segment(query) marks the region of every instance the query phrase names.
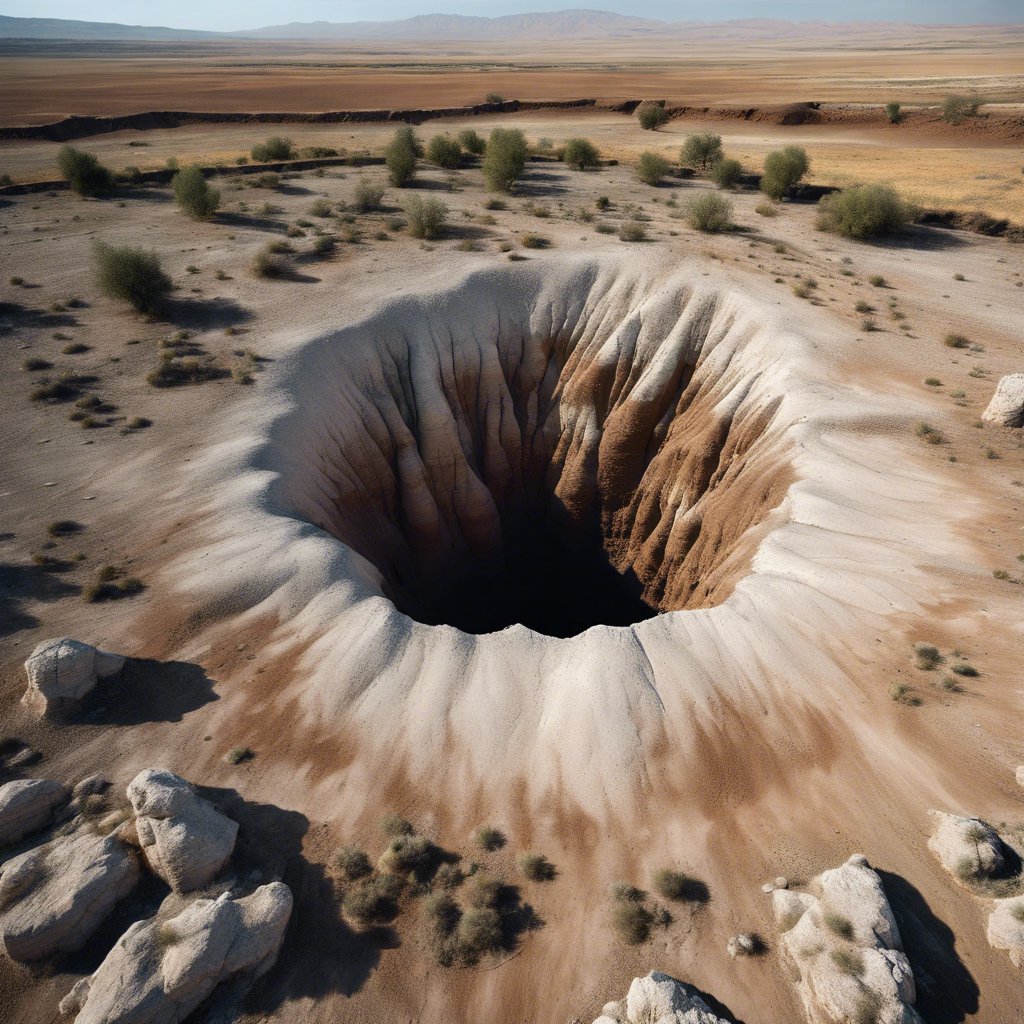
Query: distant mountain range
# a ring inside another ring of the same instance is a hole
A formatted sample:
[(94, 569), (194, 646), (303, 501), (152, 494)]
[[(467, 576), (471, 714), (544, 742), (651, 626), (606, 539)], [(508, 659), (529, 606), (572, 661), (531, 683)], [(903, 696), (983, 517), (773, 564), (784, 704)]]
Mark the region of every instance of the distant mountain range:
[(287, 24), (234, 32), (215, 32), (58, 19), (0, 16), (0, 39), (108, 41), (185, 41), (247, 39), (268, 40), (355, 41), (365, 40), (426, 41), (498, 41), (568, 39), (612, 39), (677, 36), (748, 40), (769, 40), (799, 36), (829, 36), (891, 32), (895, 25), (875, 23), (838, 24), (818, 21), (797, 23), (768, 19), (750, 19), (728, 22), (667, 22), (600, 11), (578, 9), (561, 11), (491, 17), (432, 14), (394, 21), (335, 23), (323, 21)]

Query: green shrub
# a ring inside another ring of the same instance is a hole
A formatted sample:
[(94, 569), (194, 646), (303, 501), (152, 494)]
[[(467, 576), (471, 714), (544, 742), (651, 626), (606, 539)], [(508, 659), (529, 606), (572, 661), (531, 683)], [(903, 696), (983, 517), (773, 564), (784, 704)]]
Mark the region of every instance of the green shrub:
[(529, 150), (525, 135), (518, 129), (495, 128), (491, 133), (486, 145), (482, 168), (487, 187), (493, 191), (510, 191), (514, 183), (523, 173)]
[(354, 192), (352, 205), (357, 212), (364, 213), (379, 209), (381, 206), (385, 190), (384, 186), (363, 177), (357, 181)]
[(466, 129), (459, 133), (458, 138), (459, 143), (465, 152), (475, 155), (482, 155), (486, 147), (486, 141), (474, 130), (470, 129)]
[(475, 831), (473, 839), (476, 845), (481, 849), (488, 852), (493, 852), (503, 848), (506, 844), (506, 836), (498, 829), (491, 826), (482, 826)]
[(954, 94), (945, 98), (942, 105), (942, 111), (943, 119), (948, 123), (959, 126), (966, 118), (978, 115), (983, 100), (976, 96), (970, 96)]
[(654, 920), (652, 913), (640, 902), (619, 900), (615, 904), (612, 913), (612, 927), (623, 942), (632, 945), (637, 945), (646, 941), (650, 934), (650, 930)]
[(637, 176), (641, 182), (651, 186), (657, 186), (670, 169), (670, 162), (659, 154), (651, 151), (646, 151), (640, 154), (637, 166)]
[(337, 851), (333, 858), (333, 864), (347, 880), (354, 881), (367, 876), (372, 872), (372, 866), (368, 857), (364, 851), (352, 846), (346, 846)]
[(485, 102), (491, 104), (501, 104), (506, 102), (505, 98), (503, 95), (496, 92), (488, 92), (485, 97)]
[(885, 106), (885, 111), (888, 121), (893, 124), (898, 124), (902, 120), (901, 107), (900, 103), (896, 102), (888, 102)]
[(436, 861), (437, 849), (426, 837), (415, 835), (402, 835), (394, 838), (380, 859), (379, 865), (383, 871), (404, 875), (411, 873), (422, 874)]
[(668, 115), (663, 104), (653, 101), (644, 101), (636, 108), (636, 115), (641, 127), (645, 130), (656, 130), (668, 122)]
[(94, 263), (98, 287), (103, 293), (112, 298), (127, 302), (140, 312), (152, 313), (157, 311), (172, 288), (172, 282), (162, 270), (160, 258), (157, 253), (130, 246), (115, 246), (99, 241), (94, 241)]
[(477, 908), (466, 911), (458, 922), (457, 933), (459, 943), (468, 953), (477, 955), (497, 950), (502, 945), (503, 937), (501, 918), (499, 912), (491, 908)]
[(483, 874), (475, 874), (466, 887), (466, 900), (470, 906), (477, 908), (496, 908), (501, 901), (502, 885), (498, 881)]
[(254, 146), (251, 151), (251, 158), (257, 162), (273, 162), (291, 160), (294, 156), (294, 147), (291, 139), (279, 136), (272, 136), (265, 141)]
[(713, 233), (726, 230), (731, 225), (732, 203), (717, 193), (705, 192), (688, 200), (685, 209), (685, 215), (690, 226), (702, 232)]
[(440, 167), (448, 169), (454, 169), (458, 167), (462, 158), (462, 148), (459, 142), (445, 135), (438, 135), (432, 138), (427, 148), (426, 155), (429, 161)]
[(710, 177), (720, 188), (727, 189), (735, 188), (739, 183), (743, 174), (743, 169), (740, 161), (730, 158), (719, 159), (712, 167)]
[(554, 880), (557, 873), (555, 866), (542, 854), (532, 853), (521, 855), (518, 862), (520, 869), (528, 880), (537, 882)]
[(214, 215), (220, 203), (220, 193), (209, 185), (200, 168), (194, 166), (181, 171), (172, 178), (172, 188), (178, 205), (191, 217), (198, 220), (208, 220)]
[(76, 149), (68, 145), (63, 145), (58, 154), (58, 166), (62, 177), (67, 180), (71, 189), (79, 195), (88, 196), (102, 195), (114, 186), (114, 177), (110, 171), (100, 163), (94, 155)]
[(353, 886), (345, 893), (342, 904), (342, 908), (345, 914), (363, 926), (384, 923), (393, 919), (398, 911), (398, 900), (403, 888), (402, 880), (395, 875), (383, 874), (363, 881)]
[(680, 161), (684, 166), (699, 167), (705, 170), (720, 161), (723, 157), (721, 136), (710, 133), (688, 135), (680, 152)]
[(566, 165), (575, 170), (584, 170), (600, 166), (600, 154), (598, 148), (588, 139), (581, 137), (574, 137), (566, 140), (563, 159)]
[(448, 207), (441, 201), (435, 198), (423, 198), (419, 196), (412, 196), (404, 208), (410, 233), (413, 237), (428, 240), (439, 238), (443, 232), (448, 213)]
[(809, 170), (810, 162), (805, 150), (796, 146), (788, 146), (783, 149), (769, 153), (765, 160), (765, 166), (760, 185), (761, 191), (772, 199), (781, 200), (786, 194), (787, 190), (798, 183)]
[(404, 187), (414, 178), (417, 158), (422, 155), (422, 147), (411, 126), (403, 125), (396, 130), (391, 141), (385, 150), (385, 162), (391, 182), (397, 187)]
[(856, 186), (822, 197), (818, 204), (817, 227), (821, 230), (856, 239), (866, 239), (892, 234), (906, 227), (915, 217), (915, 210), (891, 188), (880, 184), (870, 184), (861, 186)]

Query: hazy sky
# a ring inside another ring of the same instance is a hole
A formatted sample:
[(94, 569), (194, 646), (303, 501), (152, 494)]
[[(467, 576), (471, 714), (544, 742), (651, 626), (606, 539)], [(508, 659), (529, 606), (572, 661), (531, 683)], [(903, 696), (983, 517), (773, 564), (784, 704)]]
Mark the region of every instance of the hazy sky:
[(968, 23), (1024, 21), (1024, 0), (787, 0), (721, 0), (710, 4), (705, 0), (608, 0), (585, 3), (507, 0), (271, 0), (113, 0), (0, 0), (0, 13), (15, 16), (49, 17), (218, 30), (252, 28), (295, 21), (326, 21), (388, 20), (436, 12), (492, 16), (520, 12), (586, 7), (666, 20), (726, 20), (735, 18), (766, 17), (800, 20), (820, 19), (834, 21), (867, 20)]

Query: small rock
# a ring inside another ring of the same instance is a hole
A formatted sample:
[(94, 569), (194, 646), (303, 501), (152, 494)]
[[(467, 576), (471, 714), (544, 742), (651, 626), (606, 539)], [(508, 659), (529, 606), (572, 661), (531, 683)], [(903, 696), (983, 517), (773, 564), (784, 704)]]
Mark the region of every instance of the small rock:
[(49, 822), (55, 807), (68, 798), (68, 789), (59, 783), (47, 780), (16, 780), (0, 786), (0, 847), (12, 845), (25, 836), (36, 832)]
[(993, 948), (1007, 951), (1014, 966), (1018, 968), (1024, 968), (1024, 898), (997, 899), (988, 921), (987, 936), (989, 943)]
[(99, 679), (118, 673), (126, 662), (123, 656), (102, 651), (92, 646), (70, 638), (58, 638), (45, 641), (37, 646), (25, 663), (28, 685), (21, 702), (45, 716), (63, 713), (72, 709), (94, 689)]
[(730, 957), (734, 958), (753, 955), (757, 950), (757, 941), (753, 935), (741, 933), (730, 938), (727, 944), (727, 952)]
[(773, 882), (767, 882), (762, 885), (761, 890), (763, 893), (768, 894), (772, 893), (776, 888)]
[(4, 759), (6, 767), (13, 769), (27, 767), (32, 765), (41, 760), (41, 754), (36, 750), (27, 744), (23, 744), (13, 753), (9, 755)]
[(1024, 427), (1024, 373), (1017, 373), (1002, 377), (990, 402), (982, 415), (983, 421), (1011, 427)]
[(721, 1018), (712, 1013), (703, 999), (689, 986), (665, 974), (655, 971), (643, 978), (634, 978), (624, 1002), (613, 1002), (605, 1005), (601, 1015), (593, 1024), (727, 1024)]
[(1005, 865), (1002, 842), (993, 828), (980, 819), (953, 815), (933, 810), (929, 812), (936, 822), (927, 844), (940, 862), (954, 877), (967, 884), (997, 875)]
[(787, 878), (783, 876), (779, 876), (774, 879), (774, 887), (778, 889), (788, 889), (789, 883)]
[(1016, 781), (1019, 786), (1024, 787), (1024, 765), (1022, 765), (1017, 767), (1015, 774)]

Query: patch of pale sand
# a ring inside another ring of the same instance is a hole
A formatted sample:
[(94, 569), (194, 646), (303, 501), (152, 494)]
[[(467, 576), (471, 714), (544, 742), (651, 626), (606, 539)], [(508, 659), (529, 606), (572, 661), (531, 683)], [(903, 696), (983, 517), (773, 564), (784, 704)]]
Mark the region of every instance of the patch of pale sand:
[[(638, 757), (617, 769), (613, 752), (637, 743), (637, 724), (658, 720), (641, 702), (624, 710), (626, 729), (614, 730), (572, 690), (567, 744), (574, 751), (584, 728), (606, 730), (582, 767), (545, 765), (553, 744), (523, 732), (524, 777), (495, 779), (490, 757), (480, 774), (479, 740), (442, 742), (443, 760), (417, 771), (398, 748), (375, 765), (368, 752), (380, 741), (365, 725), (349, 728), (302, 702), (310, 687), (293, 654), (304, 642), (289, 627), (325, 610), (291, 604), (287, 590), (244, 616), (255, 536), (237, 541), (243, 573), (223, 581), (227, 602), (199, 615), (188, 574), (174, 597), (162, 581), (179, 566), (215, 557), (211, 495), (185, 485), (212, 438), (239, 445), (271, 414), (289, 375), (302, 375), (307, 342), (370, 314), (382, 294), (441, 291), (474, 266), (507, 267), (498, 252), (460, 253), (447, 241), (427, 253), (406, 240), (360, 246), (314, 269), (320, 283), (269, 286), (248, 276), (244, 266), (268, 232), (184, 222), (166, 202), (80, 203), (66, 196), (18, 199), (9, 210), (1, 278), (20, 272), (43, 288), (23, 297), (40, 306), (77, 292), (92, 302), (72, 331), (95, 346), (84, 358), (125, 411), (155, 414), (153, 433), (127, 440), (109, 431), (88, 448), (60, 411), (27, 404), (19, 350), (4, 347), (5, 505), (16, 539), (4, 541), (4, 561), (23, 561), (46, 520), (68, 513), (84, 518), (91, 565), (130, 554), (151, 590), (134, 602), (90, 607), (74, 596), (26, 604), (39, 623), (2, 640), (4, 729), (27, 737), (46, 753), (45, 771), (63, 779), (105, 769), (120, 783), (154, 761), (308, 816), (307, 856), (318, 863), (350, 836), (378, 851), (375, 821), (390, 806), (405, 810), (447, 846), (470, 852), (464, 836), (486, 818), (508, 828), (514, 849), (540, 848), (560, 866), (558, 882), (525, 890), (546, 923), (502, 969), (451, 974), (428, 966), (412, 912), (397, 922), (403, 945), (383, 952), (370, 979), (351, 976), (318, 947), (317, 979), (286, 962), (279, 1019), (378, 1020), (382, 1012), (467, 1019), (505, 1007), (526, 1019), (558, 1021), (596, 1009), (635, 975), (657, 966), (702, 985), (744, 1019), (792, 1019), (792, 992), (771, 957), (740, 969), (725, 959), (724, 940), (742, 927), (773, 934), (758, 884), (778, 872), (807, 877), (858, 848), (918, 888), (935, 914), (953, 928), (970, 983), (922, 944), (918, 964), (941, 981), (932, 1005), (969, 1000), (972, 983), (981, 986), (985, 1017), (1012, 1019), (1015, 982), (924, 848), (927, 805), (1012, 819), (1019, 694), (1015, 689), (1019, 589), (990, 579), (1019, 542), (1022, 457), (1013, 433), (972, 428), (997, 375), (1019, 366), (1021, 302), (1003, 242), (939, 232), (920, 233), (917, 246), (862, 246), (811, 231), (813, 210), (786, 206), (772, 222), (754, 215), (755, 196), (738, 195), (736, 219), (756, 232), (707, 240), (647, 201), (656, 240), (643, 257), (581, 224), (499, 212), (496, 238), (539, 228), (556, 243), (545, 264), (581, 242), (602, 261), (632, 257), (623, 276), (661, 276), (649, 263), (696, 260), (701, 285), (741, 295), (745, 308), (772, 307), (816, 383), (815, 417), (826, 416), (819, 436), (798, 424), (805, 467), (840, 459), (852, 477), (828, 483), (846, 496), (858, 481), (894, 477), (888, 495), (864, 486), (841, 518), (849, 534), (836, 548), (766, 548), (767, 565), (793, 571), (793, 599), (766, 609), (752, 582), (719, 608), (668, 616), (685, 623), (685, 666), (716, 652), (712, 668), (686, 668), (662, 626), (647, 630), (658, 668), (680, 676), (658, 744), (643, 735)], [(155, 245), (181, 283), (188, 263), (199, 264), (205, 295), (228, 295), (257, 314), (241, 342), (199, 331), (209, 346), (250, 345), (276, 359), (252, 390), (214, 384), (162, 394), (140, 384), (166, 326), (141, 324), (94, 295), (85, 257), (96, 235)], [(20, 712), (20, 659), (42, 635), (68, 631), (134, 653), (201, 659), (221, 699), (186, 712), (182, 720), (46, 731)], [(669, 861), (705, 879), (713, 901), (639, 950), (627, 950), (609, 937), (605, 885), (618, 876), (644, 885), (648, 871)], [(909, 644), (918, 639), (963, 647), (983, 672), (963, 696), (934, 697), (929, 676), (908, 667)], [(698, 186), (641, 192), (622, 167), (593, 175), (558, 175), (573, 203), (691, 195)], [(833, 605), (825, 587), (799, 622), (791, 610), (818, 588), (818, 574), (860, 581), (841, 594), (824, 636), (812, 608)], [(882, 333), (857, 335), (853, 302), (865, 296), (882, 307)], [(793, 303), (787, 288), (797, 272), (818, 277), (819, 309)], [(911, 681), (926, 700), (920, 709), (901, 708), (887, 698), (893, 679)], [(18, 997), (19, 1019), (43, 1019), (61, 993)], [(346, 198), (355, 182), (349, 177), (302, 181), (314, 193)], [(583, 690), (617, 697), (630, 685), (602, 668)], [(482, 196), (474, 174), (465, 174), (466, 191), (445, 196), (453, 207), (479, 210)], [(952, 327), (986, 346), (982, 354), (945, 349), (938, 339)], [(950, 437), (946, 446), (923, 447), (911, 433), (924, 416)], [(884, 318), (884, 298), (894, 295), (909, 314), (909, 339)], [(223, 750), (248, 742), (259, 752), (241, 771), (221, 762)], [(315, 194), (272, 195), (290, 221), (304, 213)], [(58, 350), (45, 327), (16, 332), (40, 355)], [(804, 482), (793, 503), (810, 523), (822, 499)], [(411, 700), (453, 684), (436, 674), (408, 686)], [(761, 631), (754, 609), (790, 630), (781, 640)], [(312, 664), (313, 690), (333, 701), (338, 679), (319, 680)], [(473, 731), (464, 696), (455, 696), (456, 727)], [(618, 774), (638, 778), (636, 796), (619, 800)], [(850, 408), (828, 416), (827, 395), (852, 395)], [(361, 714), (390, 717), (395, 706), (363, 700)], [(880, 522), (871, 512), (898, 498), (904, 510)], [(864, 565), (853, 553), (869, 543), (886, 551)], [(484, 736), (503, 765), (521, 755)], [(857, 407), (886, 408), (882, 420), (853, 419)], [(867, 288), (870, 273), (885, 273), (893, 289)], [(938, 394), (921, 383), (934, 373), (946, 384)], [(984, 444), (998, 445), (1002, 461), (984, 459)], [(985, 363), (989, 380), (968, 376), (975, 362)], [(957, 387), (968, 394), (962, 410), (948, 396)], [(537, 778), (548, 780), (549, 796), (536, 801)], [(227, 268), (232, 281), (213, 284), (216, 267)], [(774, 239), (785, 240), (791, 255), (773, 253)], [(946, 977), (962, 984), (960, 993), (942, 990)], [(877, 612), (893, 599), (910, 607)], [(843, 256), (856, 276), (839, 276)], [(595, 780), (616, 779), (607, 795)], [(536, 723), (532, 696), (523, 716)], [(574, 794), (589, 791), (587, 812)]]

